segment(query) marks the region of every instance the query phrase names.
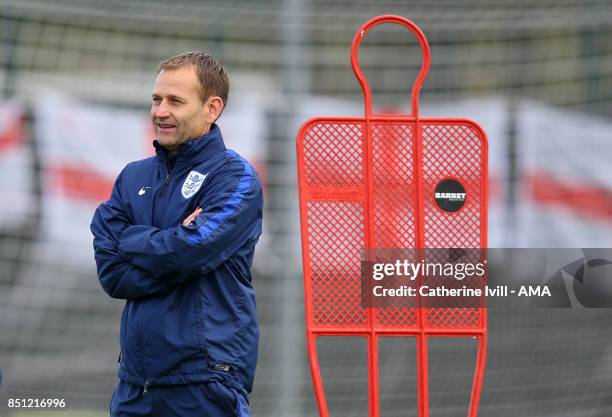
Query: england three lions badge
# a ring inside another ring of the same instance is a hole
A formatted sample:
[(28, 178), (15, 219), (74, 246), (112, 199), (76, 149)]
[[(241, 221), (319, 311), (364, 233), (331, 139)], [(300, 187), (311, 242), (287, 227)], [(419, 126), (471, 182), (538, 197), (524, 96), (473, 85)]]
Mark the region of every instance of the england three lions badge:
[(202, 174), (196, 171), (191, 171), (187, 176), (183, 184), (181, 191), (184, 198), (187, 199), (193, 196), (201, 187), (208, 174)]

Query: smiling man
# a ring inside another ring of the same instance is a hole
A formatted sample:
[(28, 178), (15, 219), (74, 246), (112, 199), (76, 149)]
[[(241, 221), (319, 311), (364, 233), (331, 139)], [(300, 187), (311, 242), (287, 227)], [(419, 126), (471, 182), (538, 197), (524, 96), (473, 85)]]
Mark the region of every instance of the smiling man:
[(200, 62), (200, 66), (184, 63), (192, 57), (198, 57), (195, 53), (172, 58), (162, 63), (155, 84), (152, 100), (151, 115), (157, 136), (157, 142), (172, 154), (177, 153), (180, 144), (188, 140), (200, 137), (207, 133), (216, 119), (220, 116), (228, 97), (229, 84), (226, 74), (222, 67), (208, 56), (203, 57)]
[(223, 67), (210, 56), (200, 52), (190, 52), (165, 60), (160, 64), (152, 95), (151, 116), (157, 138), (154, 142), (156, 156), (128, 164), (118, 176), (110, 199), (99, 206), (91, 224), (99, 282), (110, 297), (126, 300), (120, 327), (119, 382), (113, 394), (110, 407), (111, 416), (212, 416), (249, 416), (248, 395), (251, 391), (257, 358), (258, 328), (250, 269), (256, 244), (261, 233), (263, 200), (260, 181), (249, 163), (234, 152), (226, 149), (219, 128), (215, 123), (228, 101), (229, 83)]

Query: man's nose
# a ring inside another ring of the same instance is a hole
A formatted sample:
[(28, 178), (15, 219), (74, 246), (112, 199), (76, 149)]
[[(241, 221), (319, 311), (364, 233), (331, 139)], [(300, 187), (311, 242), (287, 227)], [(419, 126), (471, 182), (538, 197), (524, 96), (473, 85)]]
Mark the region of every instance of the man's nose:
[(155, 105), (154, 112), (154, 116), (157, 118), (164, 118), (169, 116), (170, 114), (168, 109), (165, 103), (165, 101), (163, 101), (156, 106)]

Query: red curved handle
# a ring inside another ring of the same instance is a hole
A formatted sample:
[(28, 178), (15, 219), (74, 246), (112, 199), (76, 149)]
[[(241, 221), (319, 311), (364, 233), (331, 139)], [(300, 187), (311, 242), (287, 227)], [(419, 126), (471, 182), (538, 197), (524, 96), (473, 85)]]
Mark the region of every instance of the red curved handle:
[(422, 51), (423, 63), (420, 71), (416, 79), (413, 84), (411, 92), (411, 112), (409, 116), (418, 117), (419, 92), (429, 70), (431, 53), (426, 37), (419, 27), (411, 21), (400, 16), (392, 15), (383, 15), (374, 18), (368, 21), (361, 26), (354, 37), (351, 48), (351, 64), (354, 72), (362, 88), (364, 95), (365, 108), (366, 118), (372, 114), (371, 94), (370, 87), (359, 65), (358, 56), (359, 47), (367, 32), (374, 27), (386, 23), (393, 23), (398, 24), (407, 28), (416, 36), (421, 46)]

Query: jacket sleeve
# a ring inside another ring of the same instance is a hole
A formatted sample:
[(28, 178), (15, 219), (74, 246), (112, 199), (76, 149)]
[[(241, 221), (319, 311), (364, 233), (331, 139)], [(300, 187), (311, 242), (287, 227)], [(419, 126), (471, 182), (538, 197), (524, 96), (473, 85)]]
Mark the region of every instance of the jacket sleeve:
[[(252, 167), (243, 159), (234, 159), (214, 173), (204, 184), (205, 188), (200, 194), (199, 206), (203, 211), (190, 226), (181, 225), (163, 230), (152, 227), (136, 225), (127, 227), (122, 231), (119, 243), (119, 252), (133, 264), (150, 272), (159, 277), (170, 273), (183, 272), (177, 278), (182, 281), (191, 275), (206, 273), (216, 268), (227, 260), (249, 241), (256, 241), (261, 233), (261, 225), (263, 202), (261, 185)], [(171, 275), (174, 280), (176, 275)]]
[(94, 236), (93, 243), (98, 276), (101, 286), (111, 297), (121, 299), (130, 299), (163, 294), (170, 292), (175, 286), (155, 278), (152, 274), (132, 264), (125, 258), (120, 255), (117, 246), (118, 239), (121, 232), (132, 223), (122, 204), (121, 189), (122, 172), (115, 183), (110, 199), (99, 206), (94, 215), (90, 228)]

